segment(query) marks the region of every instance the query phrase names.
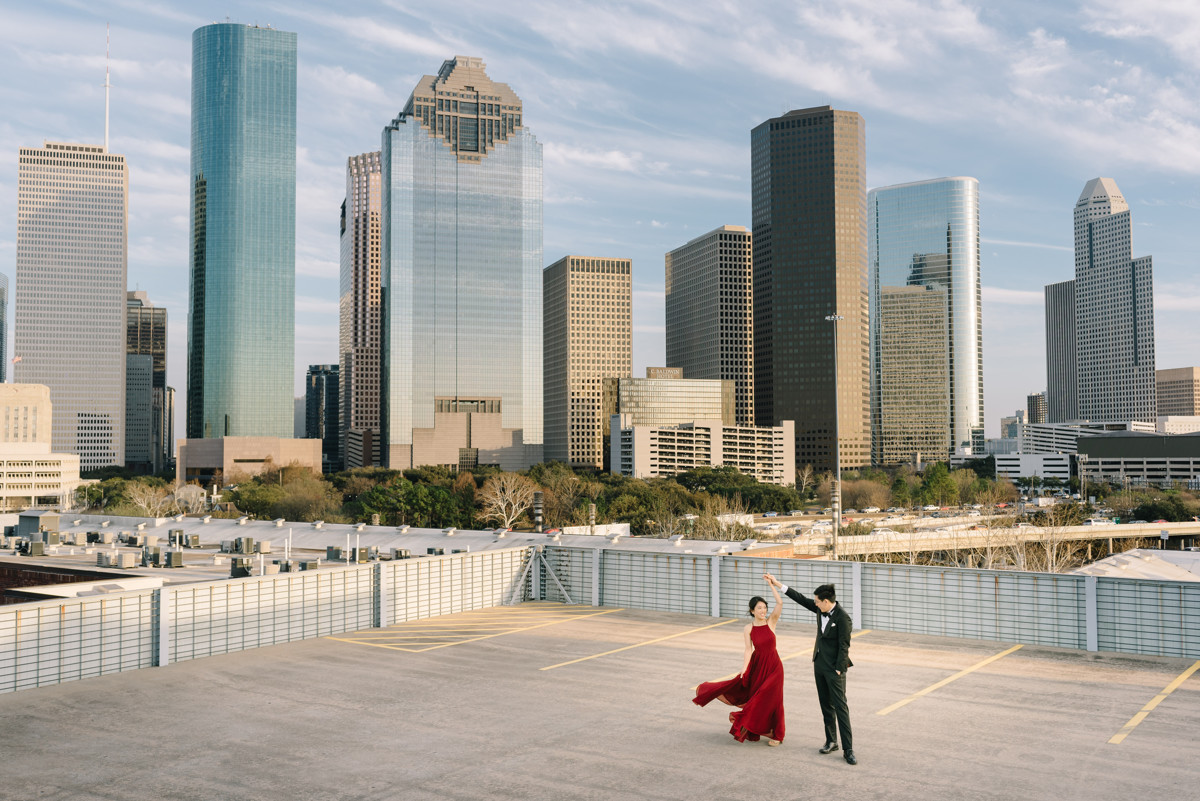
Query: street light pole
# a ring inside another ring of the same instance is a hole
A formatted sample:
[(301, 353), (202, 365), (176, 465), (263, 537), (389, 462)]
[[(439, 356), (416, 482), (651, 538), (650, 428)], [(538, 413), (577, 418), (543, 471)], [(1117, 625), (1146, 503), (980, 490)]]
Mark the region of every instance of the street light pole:
[(834, 429), (835, 475), (831, 495), (831, 504), (833, 512), (833, 559), (838, 560), (838, 553), (837, 548), (841, 525), (841, 471), (840, 448), (840, 416), (838, 376), (838, 347), (837, 336), (838, 322), (844, 319), (843, 315), (834, 314), (825, 316), (826, 321), (833, 322), (833, 371), (834, 393)]

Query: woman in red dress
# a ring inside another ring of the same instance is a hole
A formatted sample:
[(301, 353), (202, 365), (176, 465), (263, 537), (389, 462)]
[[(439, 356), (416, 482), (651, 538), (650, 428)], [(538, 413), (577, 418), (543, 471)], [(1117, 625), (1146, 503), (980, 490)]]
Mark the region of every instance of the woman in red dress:
[(773, 583), (771, 589), (775, 599), (775, 608), (768, 612), (766, 601), (758, 595), (749, 600), (749, 608), (754, 620), (744, 628), (744, 663), (742, 672), (732, 679), (704, 683), (698, 686), (693, 703), (703, 707), (715, 699), (740, 709), (730, 713), (731, 735), (740, 742), (766, 737), (768, 746), (777, 746), (782, 742), (785, 732), (783, 701), (783, 667), (776, 648), (775, 628), (781, 613), (781, 598)]

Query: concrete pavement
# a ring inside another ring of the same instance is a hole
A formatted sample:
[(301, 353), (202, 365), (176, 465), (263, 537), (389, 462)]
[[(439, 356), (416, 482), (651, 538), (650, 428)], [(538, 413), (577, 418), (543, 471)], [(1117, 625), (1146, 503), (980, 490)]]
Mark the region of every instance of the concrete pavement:
[[(1200, 735), (1200, 672), (1181, 682), (1117, 745), (1108, 740), (1193, 663), (1189, 660), (1090, 654), (1026, 646), (984, 664), (1013, 644), (870, 632), (854, 638), (849, 694), (859, 766), (816, 753), (823, 739), (808, 655), (814, 627), (781, 623), (778, 647), (785, 658), (787, 737), (778, 749), (731, 739), (724, 706), (696, 707), (689, 701), (694, 684), (739, 670), (743, 622), (651, 612), (528, 604), (521, 607), (458, 615), (345, 637), (305, 641), (0, 696), (0, 798), (9, 799), (549, 799), (919, 799), (1191, 799), (1200, 780), (1193, 747)], [(913, 700), (883, 715), (877, 714), (909, 697)]]

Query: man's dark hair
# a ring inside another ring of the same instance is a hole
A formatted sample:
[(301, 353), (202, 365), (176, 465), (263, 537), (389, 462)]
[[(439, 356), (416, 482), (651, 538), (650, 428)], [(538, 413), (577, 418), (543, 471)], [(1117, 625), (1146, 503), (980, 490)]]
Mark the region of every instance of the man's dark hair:
[(818, 599), (828, 601), (836, 601), (836, 596), (834, 584), (825, 584), (819, 586), (814, 590), (814, 594)]

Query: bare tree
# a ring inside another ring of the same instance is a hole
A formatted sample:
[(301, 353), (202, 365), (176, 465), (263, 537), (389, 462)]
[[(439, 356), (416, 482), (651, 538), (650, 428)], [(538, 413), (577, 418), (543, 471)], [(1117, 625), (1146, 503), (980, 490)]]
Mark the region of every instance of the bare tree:
[(185, 513), (197, 513), (203, 511), (206, 507), (206, 494), (203, 488), (194, 483), (184, 485), (177, 488), (174, 494), (174, 501), (179, 510)]
[(491, 477), (487, 480), (477, 496), (480, 500), (483, 518), (497, 520), (505, 527), (511, 527), (532, 505), (535, 491), (539, 488), (530, 478), (514, 473), (500, 473)]
[(152, 486), (140, 481), (129, 481), (124, 491), (126, 496), (132, 504), (144, 512), (146, 516), (156, 518), (175, 509), (175, 499), (165, 486)]
[(803, 467), (797, 469), (795, 486), (802, 499), (806, 496), (808, 489), (813, 486), (816, 479), (815, 471), (810, 463), (806, 463)]

